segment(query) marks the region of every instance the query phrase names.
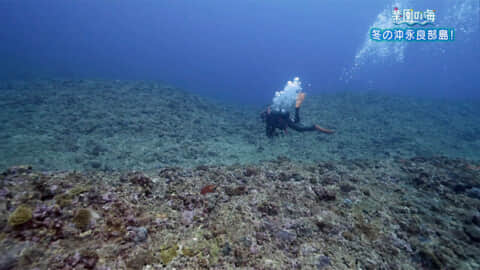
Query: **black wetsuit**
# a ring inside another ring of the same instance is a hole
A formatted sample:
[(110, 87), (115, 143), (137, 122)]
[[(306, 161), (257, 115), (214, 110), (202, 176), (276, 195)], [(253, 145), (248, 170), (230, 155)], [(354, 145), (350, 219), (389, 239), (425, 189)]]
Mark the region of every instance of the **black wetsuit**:
[(295, 119), (292, 121), (290, 118), (290, 112), (285, 112), (271, 111), (270, 114), (266, 114), (265, 118), (266, 126), (266, 136), (271, 137), (277, 135), (276, 130), (277, 128), (281, 130), (286, 131), (287, 127), (288, 127), (299, 132), (311, 131), (315, 131), (316, 129), (314, 125), (310, 126), (303, 126), (299, 124), (300, 120), (299, 112), (299, 108), (295, 108)]

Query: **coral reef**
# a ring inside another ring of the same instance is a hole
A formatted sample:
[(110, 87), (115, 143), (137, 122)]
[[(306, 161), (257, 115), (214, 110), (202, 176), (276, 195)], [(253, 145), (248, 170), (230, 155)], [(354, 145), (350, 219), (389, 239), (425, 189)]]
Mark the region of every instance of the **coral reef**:
[[(195, 168), (170, 167), (148, 172), (92, 172), (76, 173), (7, 169), (1, 176), (0, 202), (2, 219), (6, 220), (16, 212), (23, 213), (15, 224), (21, 222), (26, 225), (0, 227), (0, 249), (7, 251), (0, 258), (0, 266), (7, 269), (211, 269), (252, 268), (257, 269), (397, 269), (401, 265), (403, 269), (478, 269), (480, 265), (480, 199), (471, 195), (472, 190), (480, 188), (480, 171), (471, 169), (471, 163), (459, 159), (414, 157), (410, 159), (332, 161), (309, 164), (295, 162), (282, 157), (253, 166), (199, 166)], [(203, 187), (215, 185), (215, 192), (201, 193)], [(69, 202), (60, 207), (58, 197), (68, 196)]]
[[(333, 137), (314, 132), (308, 133), (289, 132), (272, 140), (265, 137), (265, 125), (258, 117), (265, 106), (235, 105), (213, 100), (193, 94), (160, 82), (91, 80), (33, 80), (9, 82), (0, 81), (0, 123), (0, 171), (18, 164), (31, 164), (38, 170), (97, 171), (146, 171), (172, 167), (190, 167), (215, 165), (256, 164), (262, 161), (271, 161), (280, 156), (287, 156), (294, 160), (310, 162), (350, 159), (383, 159), (441, 155), (475, 161), (480, 161), (480, 128), (478, 118), (480, 107), (479, 101), (459, 101), (431, 100), (379, 93), (354, 91), (326, 94), (309, 94), (301, 108), (301, 120), (306, 125), (316, 123), (327, 128), (338, 130)], [(28, 167), (19, 167), (12, 170), (28, 171)], [(246, 169), (245, 174), (253, 173)]]

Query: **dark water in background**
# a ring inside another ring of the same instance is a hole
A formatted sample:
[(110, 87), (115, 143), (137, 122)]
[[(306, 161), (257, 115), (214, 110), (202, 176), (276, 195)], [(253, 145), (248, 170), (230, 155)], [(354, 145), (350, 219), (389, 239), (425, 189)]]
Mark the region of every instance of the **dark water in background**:
[[(379, 90), (402, 94), (452, 98), (480, 98), (480, 79), (477, 75), (480, 65), (479, 0), (441, 1), (301, 1), (174, 1), (15, 1), (5, 0), (0, 2), (0, 77), (4, 79), (40, 77), (138, 79), (163, 80), (195, 92), (248, 103), (268, 103), (275, 91), (281, 89), (286, 81), (297, 75), (302, 79), (307, 92), (314, 93), (343, 90)], [(390, 16), (392, 5), (418, 10), (437, 9), (437, 27), (453, 27), (456, 31), (456, 41), (449, 43), (418, 43), (403, 45), (394, 52), (394, 44), (365, 45), (369, 28), (373, 26), (382, 12)], [(358, 67), (351, 71), (356, 62)]]

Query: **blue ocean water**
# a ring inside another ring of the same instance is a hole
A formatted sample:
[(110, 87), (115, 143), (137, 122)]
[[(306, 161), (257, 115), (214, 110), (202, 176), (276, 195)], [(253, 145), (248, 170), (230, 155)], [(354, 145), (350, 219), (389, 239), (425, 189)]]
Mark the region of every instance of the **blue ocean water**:
[[(287, 80), (297, 76), (302, 79), (306, 91), (312, 93), (349, 90), (377, 90), (401, 94), (453, 98), (480, 98), (480, 80), (478, 73), (480, 65), (479, 2), (475, 0), (444, 1), (411, 1), (407, 0), (387, 1), (260, 1), (125, 1), (62, 1), (6, 0), (0, 2), (0, 60), (0, 77), (4, 79), (39, 77), (96, 78), (162, 80), (195, 92), (245, 103), (265, 104), (270, 101), (274, 92), (281, 89)], [(370, 44), (368, 40), (369, 28), (387, 23), (380, 15), (389, 17), (393, 7), (410, 8), (417, 10), (435, 9), (437, 16), (435, 26), (454, 28), (456, 34), (454, 42), (442, 42)]]

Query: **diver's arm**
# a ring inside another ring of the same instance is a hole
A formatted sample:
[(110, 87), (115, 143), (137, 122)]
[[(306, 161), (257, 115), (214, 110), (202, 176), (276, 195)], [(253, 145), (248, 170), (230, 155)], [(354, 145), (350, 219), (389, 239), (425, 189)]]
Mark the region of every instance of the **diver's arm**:
[(304, 100), (306, 95), (305, 93), (300, 93), (297, 95), (295, 107), (297, 108), (301, 108), (300, 107)]

